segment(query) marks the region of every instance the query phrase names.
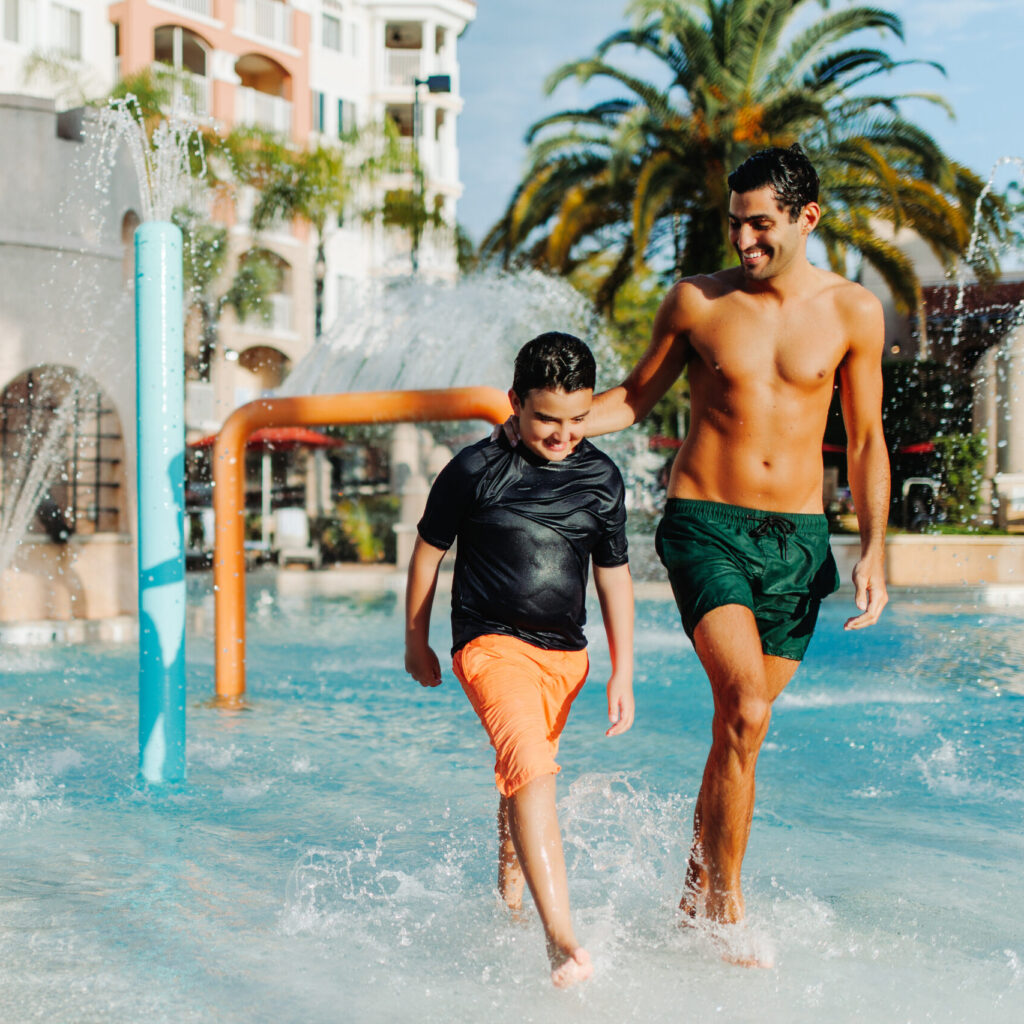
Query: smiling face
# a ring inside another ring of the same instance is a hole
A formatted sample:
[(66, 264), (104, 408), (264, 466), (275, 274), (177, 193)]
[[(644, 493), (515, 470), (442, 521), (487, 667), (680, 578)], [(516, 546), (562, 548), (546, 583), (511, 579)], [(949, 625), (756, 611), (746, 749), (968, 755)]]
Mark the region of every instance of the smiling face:
[(571, 392), (540, 388), (530, 390), (522, 401), (514, 391), (509, 391), (509, 398), (518, 421), (520, 441), (532, 453), (548, 461), (556, 462), (564, 460), (584, 437), (584, 422), (592, 407), (593, 389), (587, 388)]
[(731, 193), (729, 211), (729, 238), (739, 257), (745, 275), (749, 280), (760, 281), (777, 277), (805, 255), (807, 238), (820, 216), (820, 208), (817, 203), (806, 203), (795, 221), (791, 219), (789, 207), (781, 207), (768, 186), (748, 192)]

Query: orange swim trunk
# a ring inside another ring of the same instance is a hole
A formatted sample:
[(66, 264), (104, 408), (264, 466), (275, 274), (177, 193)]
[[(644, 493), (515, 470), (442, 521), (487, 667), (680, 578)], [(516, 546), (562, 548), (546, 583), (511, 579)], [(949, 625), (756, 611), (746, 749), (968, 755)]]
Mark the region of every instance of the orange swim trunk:
[(473, 639), (453, 656), (453, 669), (482, 723), (496, 752), (495, 779), (498, 791), (509, 797), (531, 780), (545, 774), (557, 774), (561, 769), (555, 761), (560, 736), (566, 723), (571, 705), (585, 682), (589, 666), (588, 651), (559, 651), (539, 648), (513, 637), (490, 634)]

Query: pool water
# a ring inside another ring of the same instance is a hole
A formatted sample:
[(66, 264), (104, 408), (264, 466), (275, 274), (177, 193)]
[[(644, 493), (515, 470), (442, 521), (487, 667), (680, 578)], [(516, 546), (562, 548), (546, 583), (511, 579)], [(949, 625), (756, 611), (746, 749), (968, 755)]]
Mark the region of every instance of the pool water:
[[(402, 597), (391, 592), (325, 598), (259, 573), (249, 580), (249, 710), (230, 714), (213, 708), (209, 580), (190, 579), (188, 780), (181, 785), (150, 789), (137, 780), (137, 667), (135, 646), (6, 648), (0, 668), (0, 887), (0, 1021), (337, 1022), (443, 1021), (1016, 1022), (1024, 1021), (1024, 607), (984, 607), (972, 593), (935, 598), (896, 595), (878, 628), (849, 635), (840, 626), (853, 607), (846, 592), (827, 602), (806, 663), (779, 701), (758, 769), (758, 800), (744, 874), (751, 943), (776, 962), (773, 970), (746, 970), (725, 964), (705, 934), (675, 924), (694, 802), (709, 741), (710, 693), (669, 601), (660, 596), (638, 600), (637, 719), (631, 734), (606, 740), (603, 685), (608, 661), (596, 607), (591, 610), (593, 676), (574, 708), (561, 749), (560, 805), (577, 931), (597, 964), (595, 978), (581, 989), (557, 993), (548, 982), (539, 923), (510, 924), (494, 896), (496, 798), (487, 741), (457, 683), (423, 691), (401, 671)], [(434, 646), (446, 649), (445, 600), (437, 601)]]

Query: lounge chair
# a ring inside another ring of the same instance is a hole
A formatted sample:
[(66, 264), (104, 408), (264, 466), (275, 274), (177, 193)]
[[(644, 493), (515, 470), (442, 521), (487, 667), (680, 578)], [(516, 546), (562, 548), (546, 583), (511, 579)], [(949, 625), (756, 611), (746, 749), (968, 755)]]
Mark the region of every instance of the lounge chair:
[(276, 527), (274, 541), (279, 566), (284, 566), (291, 562), (306, 562), (314, 569), (320, 569), (322, 561), (320, 544), (310, 540), (309, 518), (304, 508), (278, 508), (275, 513)]

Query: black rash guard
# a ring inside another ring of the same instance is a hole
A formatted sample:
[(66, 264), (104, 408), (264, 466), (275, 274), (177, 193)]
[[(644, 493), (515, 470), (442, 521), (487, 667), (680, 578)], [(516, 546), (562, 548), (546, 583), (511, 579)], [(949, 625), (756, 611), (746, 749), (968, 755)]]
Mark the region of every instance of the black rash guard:
[(598, 567), (614, 567), (628, 563), (623, 479), (611, 459), (584, 438), (565, 460), (550, 463), (521, 446), (512, 448), (503, 434), (497, 441), (484, 440), (461, 450), (437, 476), (417, 530), (424, 541), (445, 551), (458, 539), (452, 594), (453, 654), (474, 638), (487, 634), (509, 635), (544, 649), (572, 651), (584, 649), (585, 599), (590, 557)]

